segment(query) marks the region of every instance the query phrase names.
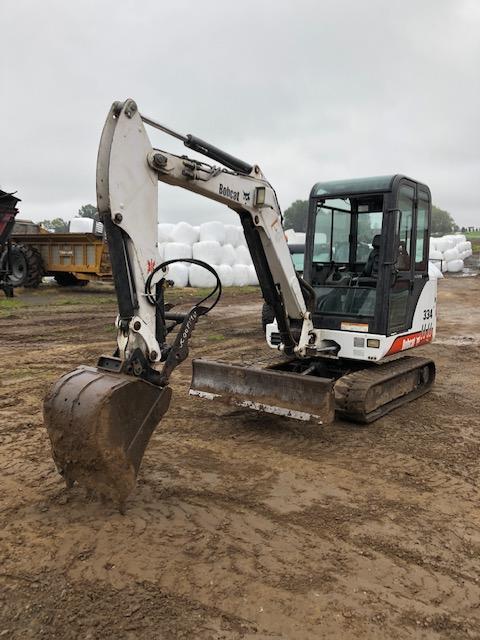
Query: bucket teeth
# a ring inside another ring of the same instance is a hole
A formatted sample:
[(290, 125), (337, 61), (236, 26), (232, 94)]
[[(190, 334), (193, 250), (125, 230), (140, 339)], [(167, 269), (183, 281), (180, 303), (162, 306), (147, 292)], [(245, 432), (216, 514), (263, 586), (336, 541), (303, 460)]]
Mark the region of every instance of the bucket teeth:
[(170, 387), (158, 387), (138, 378), (106, 372), (92, 367), (81, 367), (61, 377), (55, 384), (44, 401), (44, 422), (50, 439), (54, 461), (68, 488), (76, 482), (97, 493), (113, 499), (122, 505), (134, 487), (145, 449), (155, 428), (169, 407), (171, 392)]
[(269, 413), (310, 422), (323, 423), (333, 422), (334, 417), (333, 380), (325, 378), (269, 369), (261, 369), (199, 359), (194, 359), (193, 364), (193, 372), (190, 393), (192, 395)]

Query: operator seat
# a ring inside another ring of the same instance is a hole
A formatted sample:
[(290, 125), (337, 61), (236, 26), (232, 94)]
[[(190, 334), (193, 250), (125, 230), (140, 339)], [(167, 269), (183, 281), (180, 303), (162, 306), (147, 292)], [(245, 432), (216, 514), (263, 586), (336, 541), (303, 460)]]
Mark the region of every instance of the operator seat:
[(372, 249), (368, 257), (364, 268), (360, 276), (362, 278), (374, 278), (378, 277), (379, 256), (380, 250), (381, 239), (381, 235), (378, 234), (373, 237), (372, 242)]

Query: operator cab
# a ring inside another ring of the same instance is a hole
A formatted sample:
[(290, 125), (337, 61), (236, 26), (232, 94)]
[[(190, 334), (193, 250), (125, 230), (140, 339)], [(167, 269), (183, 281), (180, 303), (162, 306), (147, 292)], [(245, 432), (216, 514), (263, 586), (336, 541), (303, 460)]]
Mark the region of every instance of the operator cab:
[(415, 308), (423, 287), (428, 280), (428, 261), (431, 196), (427, 186), (404, 176), (396, 175), (317, 183), (311, 190), (307, 228), (304, 278), (314, 289), (316, 294), (313, 321), (315, 327), (340, 330), (356, 330), (385, 335), (389, 335), (410, 329)]

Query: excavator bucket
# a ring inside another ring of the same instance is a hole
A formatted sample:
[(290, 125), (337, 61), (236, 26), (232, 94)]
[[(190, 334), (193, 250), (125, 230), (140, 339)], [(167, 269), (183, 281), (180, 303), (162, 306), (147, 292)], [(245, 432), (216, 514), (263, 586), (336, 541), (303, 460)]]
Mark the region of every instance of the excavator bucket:
[(333, 380), (319, 377), (269, 369), (262, 369), (194, 358), (192, 381), (189, 394), (212, 400), (217, 400), (230, 405), (234, 405), (300, 420), (322, 424), (332, 422), (334, 418), (335, 408), (333, 388)]
[(171, 396), (171, 387), (159, 387), (141, 379), (121, 374), (107, 372), (92, 367), (82, 366), (58, 379), (44, 400), (44, 422), (50, 438), (55, 463), (69, 488), (76, 482), (101, 495), (118, 501), (121, 511), (128, 495), (133, 489), (144, 452), (154, 430), (168, 409)]

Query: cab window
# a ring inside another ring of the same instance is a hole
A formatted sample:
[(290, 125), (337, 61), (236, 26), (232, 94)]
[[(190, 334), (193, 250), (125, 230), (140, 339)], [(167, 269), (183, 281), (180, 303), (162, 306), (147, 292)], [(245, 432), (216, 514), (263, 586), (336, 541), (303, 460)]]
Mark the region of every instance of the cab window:
[(396, 267), (399, 271), (407, 271), (411, 269), (412, 246), (412, 233), (413, 223), (414, 201), (415, 193), (414, 188), (407, 185), (402, 185), (399, 191), (398, 210), (397, 246), (396, 248), (397, 252)]
[(417, 214), (416, 237), (415, 264), (415, 271), (423, 271), (427, 270), (428, 246), (429, 207), (429, 195), (424, 191), (420, 189), (418, 197)]

